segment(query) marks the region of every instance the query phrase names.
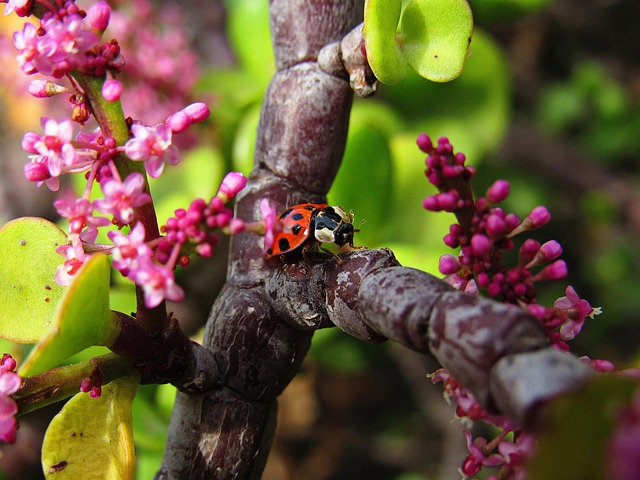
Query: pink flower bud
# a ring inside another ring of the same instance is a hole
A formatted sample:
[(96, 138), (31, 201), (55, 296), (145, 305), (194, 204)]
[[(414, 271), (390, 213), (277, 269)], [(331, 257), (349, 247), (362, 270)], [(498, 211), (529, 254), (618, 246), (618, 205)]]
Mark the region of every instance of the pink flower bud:
[(425, 153), (431, 153), (433, 150), (433, 145), (431, 140), (429, 136), (423, 133), (422, 133), (418, 135), (416, 142), (420, 150), (424, 152)]
[(520, 224), (520, 220), (517, 215), (511, 213), (506, 215), (504, 220), (505, 220), (506, 225), (509, 232), (513, 231)]
[(537, 228), (542, 226), (546, 224), (550, 219), (550, 214), (546, 207), (542, 206), (537, 206), (539, 207), (535, 207), (527, 217), (531, 222), (532, 228)]
[(3, 354), (2, 360), (0, 364), (0, 371), (5, 372), (10, 372), (14, 371), (17, 365), (17, 363), (13, 357), (9, 354), (5, 353), (6, 354)]
[(486, 196), (488, 200), (492, 203), (496, 204), (501, 202), (509, 195), (510, 191), (510, 186), (508, 182), (504, 180), (497, 180), (487, 191)]
[(233, 235), (243, 232), (245, 229), (245, 224), (241, 219), (237, 218), (233, 218), (230, 223), (229, 225), (230, 233)]
[(505, 221), (498, 215), (494, 214), (490, 214), (487, 218), (486, 222), (485, 229), (488, 235), (493, 238), (498, 238), (503, 236), (506, 232), (507, 227)]
[(433, 196), (426, 197), (423, 201), (423, 205), (422, 203), (423, 208), (429, 211), (438, 211), (441, 209), (435, 195)]
[(29, 84), (28, 88), (28, 92), (32, 95), (37, 98), (45, 98), (53, 96), (57, 94), (62, 93), (69, 92), (69, 89), (60, 85), (58, 85), (50, 81), (44, 80), (34, 80)]
[(122, 84), (118, 80), (114, 79), (109, 79), (104, 82), (102, 89), (102, 96), (109, 102), (113, 102), (119, 100), (121, 96), (123, 88)]
[(552, 281), (561, 279), (567, 276), (568, 271), (566, 264), (563, 260), (557, 260), (551, 264), (546, 267), (535, 276), (534, 275), (533, 280), (547, 280)]
[(551, 240), (543, 244), (540, 248), (539, 254), (541, 257), (541, 263), (550, 261), (560, 256), (562, 252), (562, 248), (560, 244), (555, 240)]
[(520, 249), (519, 255), (520, 265), (524, 266), (528, 264), (535, 256), (538, 252), (540, 246), (539, 242), (533, 239), (525, 240)]
[(213, 248), (211, 244), (207, 243), (200, 243), (202, 244), (198, 244), (195, 248), (196, 253), (202, 257), (206, 258), (210, 257), (213, 253)]
[(36, 154), (39, 152), (35, 147), (36, 142), (40, 141), (42, 137), (38, 134), (34, 132), (27, 132), (23, 137), (22, 143), (22, 147), (26, 152)]
[(81, 383), (80, 390), (81, 392), (85, 393), (89, 392), (93, 388), (93, 384), (89, 378), (84, 378)]
[(440, 257), (439, 262), (439, 270), (441, 274), (448, 275), (457, 272), (460, 267), (457, 259), (454, 255), (450, 254), (445, 254)]
[(190, 126), (191, 122), (189, 117), (184, 111), (180, 111), (167, 118), (166, 123), (171, 129), (173, 133), (180, 133), (186, 130)]
[(238, 172), (231, 172), (226, 175), (221, 184), (219, 188), (218, 192), (216, 196), (220, 198), (225, 202), (236, 196), (238, 192), (242, 190), (246, 186), (247, 182), (246, 177), (242, 174)]
[(210, 117), (210, 111), (206, 104), (201, 102), (197, 102), (186, 107), (184, 111), (191, 121), (191, 123), (198, 123), (203, 121)]
[(87, 17), (90, 25), (93, 29), (103, 32), (107, 27), (110, 20), (111, 8), (106, 2), (102, 1), (95, 4), (90, 7), (87, 13)]
[(25, 165), (24, 169), (24, 173), (25, 177), (28, 181), (39, 182), (45, 181), (51, 177), (47, 164), (35, 162), (32, 162)]
[(489, 253), (493, 243), (486, 235), (480, 234), (474, 234), (471, 239), (471, 246), (472, 252), (475, 256), (479, 257), (483, 257)]

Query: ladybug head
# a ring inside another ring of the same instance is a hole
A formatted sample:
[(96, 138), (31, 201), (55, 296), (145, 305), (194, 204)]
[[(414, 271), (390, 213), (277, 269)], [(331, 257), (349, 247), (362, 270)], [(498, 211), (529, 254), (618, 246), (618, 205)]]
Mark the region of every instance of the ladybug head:
[(354, 226), (350, 223), (342, 223), (337, 229), (334, 233), (334, 243), (341, 247), (347, 244), (353, 246), (353, 240), (355, 231)]
[(315, 217), (314, 234), (316, 240), (322, 243), (334, 243), (341, 247), (347, 243), (352, 244), (353, 240), (353, 235), (355, 230), (352, 224), (352, 216), (347, 214), (342, 207), (336, 206), (330, 206), (320, 210)]

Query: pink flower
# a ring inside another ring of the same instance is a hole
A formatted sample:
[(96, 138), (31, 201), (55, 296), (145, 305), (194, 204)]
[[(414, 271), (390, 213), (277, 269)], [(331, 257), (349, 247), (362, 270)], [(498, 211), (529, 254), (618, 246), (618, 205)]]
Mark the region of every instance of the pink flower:
[(44, 36), (40, 37), (38, 48), (41, 57), (47, 61), (40, 64), (38, 69), (41, 73), (59, 78), (63, 77), (66, 73), (86, 65), (88, 59), (86, 52), (98, 45), (99, 39), (98, 35), (84, 26), (82, 18), (78, 15), (67, 15), (61, 20), (56, 17), (51, 17), (42, 21), (41, 25), (46, 32)]
[(151, 260), (153, 251), (145, 242), (145, 231), (142, 224), (138, 222), (128, 235), (124, 235), (121, 231), (111, 231), (107, 234), (109, 238), (116, 246), (112, 251), (113, 267), (120, 271), (123, 275), (128, 276), (131, 270), (135, 270), (139, 263), (145, 263)]
[[(69, 167), (73, 166), (77, 159), (77, 153), (75, 147), (71, 144), (73, 135), (73, 123), (69, 120), (64, 120), (59, 123), (47, 117), (42, 117), (41, 122), (45, 133), (38, 140), (33, 141), (32, 148), (41, 156), (47, 158), (47, 163), (51, 177), (58, 177), (61, 173), (63, 167)], [(23, 140), (23, 145), (31, 146), (27, 136)], [(34, 139), (33, 132), (29, 138)]]
[(14, 12), (19, 16), (24, 17), (32, 14), (33, 0), (8, 0), (4, 12), (5, 16), (9, 15)]
[(61, 245), (55, 251), (66, 258), (65, 262), (57, 268), (54, 277), (57, 284), (64, 286), (68, 286), (71, 282), (74, 276), (86, 261), (88, 260), (89, 256), (85, 252), (79, 235), (75, 234), (68, 235), (69, 244)]
[(2, 361), (0, 367), (0, 440), (9, 443), (14, 443), (16, 439), (17, 421), (15, 417), (18, 410), (17, 404), (10, 396), (16, 392), (20, 387), (22, 383), (22, 379), (18, 374), (13, 371), (16, 365), (15, 361), (9, 354), (3, 354)]
[(264, 224), (264, 243), (263, 254), (273, 245), (276, 232), (274, 231), (277, 223), (276, 220), (276, 213), (275, 209), (271, 204), (268, 199), (264, 198), (260, 201), (259, 207)]
[(481, 470), (483, 466), (495, 466), (503, 464), (503, 460), (499, 454), (488, 454), (491, 452), (485, 452), (485, 448), (487, 444), (487, 440), (481, 437), (473, 439), (471, 432), (467, 430), (463, 430), (467, 441), (467, 447), (470, 453), (464, 461), (461, 470), (464, 475), (472, 476), (477, 474)]
[[(75, 198), (71, 204), (63, 199), (55, 200), (54, 206), (60, 216), (69, 219), (69, 230), (71, 234), (80, 234), (81, 240), (90, 243), (95, 242), (98, 232), (97, 227), (111, 225), (110, 219), (103, 217), (97, 217), (93, 215), (93, 206), (87, 199), (81, 198)], [(83, 232), (84, 227), (89, 227)]]
[(216, 195), (219, 198), (225, 203), (236, 196), (241, 190), (245, 188), (247, 181), (246, 177), (242, 173), (236, 172), (229, 172), (224, 178)]
[(563, 340), (571, 340), (579, 333), (587, 316), (594, 316), (600, 314), (600, 309), (595, 309), (585, 300), (580, 298), (575, 290), (572, 286), (568, 286), (565, 291), (566, 296), (558, 298), (554, 303), (554, 308), (560, 311), (562, 316), (566, 318), (565, 323), (561, 326), (560, 335)]
[(180, 301), (184, 298), (184, 292), (180, 286), (175, 283), (175, 279), (172, 270), (162, 265), (159, 265), (150, 261), (140, 262), (135, 271), (130, 274), (133, 281), (143, 289), (146, 308), (153, 308), (159, 305), (163, 300)]
[(16, 58), (18, 64), (25, 74), (29, 75), (38, 72), (37, 61), (39, 54), (38, 47), (39, 39), (37, 27), (31, 23), (25, 23), (22, 32), (15, 32), (13, 35), (13, 39), (14, 45), (19, 52)]
[(102, 213), (113, 215), (117, 222), (123, 225), (130, 224), (134, 219), (134, 209), (143, 205), (151, 201), (151, 197), (144, 192), (145, 184), (144, 176), (141, 173), (133, 172), (122, 182), (114, 178), (110, 178), (101, 183), (101, 188), (106, 198), (95, 200), (93, 203), (94, 207)]
[(161, 125), (154, 127), (149, 127), (138, 124), (134, 124), (131, 128), (133, 136), (124, 146), (125, 152), (130, 159), (136, 161), (144, 161), (145, 168), (149, 175), (154, 178), (158, 178), (161, 174), (164, 168), (165, 162), (174, 165), (179, 164), (179, 156), (176, 148), (172, 143), (172, 132), (170, 127), (166, 125)]

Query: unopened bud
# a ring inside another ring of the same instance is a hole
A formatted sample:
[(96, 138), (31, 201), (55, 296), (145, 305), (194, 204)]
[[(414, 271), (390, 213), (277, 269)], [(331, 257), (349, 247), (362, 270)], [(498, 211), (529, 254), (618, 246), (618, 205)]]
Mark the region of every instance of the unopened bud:
[(119, 100), (121, 96), (123, 88), (122, 83), (115, 79), (109, 79), (104, 82), (102, 89), (102, 96), (109, 102), (113, 102)]
[(106, 29), (110, 20), (111, 8), (106, 2), (102, 1), (95, 4), (90, 7), (87, 13), (87, 18), (91, 27), (101, 33)]

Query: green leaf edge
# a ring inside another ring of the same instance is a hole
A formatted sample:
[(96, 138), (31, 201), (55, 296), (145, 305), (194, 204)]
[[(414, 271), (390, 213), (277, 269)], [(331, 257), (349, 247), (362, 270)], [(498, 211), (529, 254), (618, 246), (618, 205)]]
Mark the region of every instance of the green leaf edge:
[[(58, 305), (51, 323), (46, 333), (35, 346), (21, 366), (19, 372), (20, 376), (32, 376), (43, 372), (58, 365), (71, 356), (91, 346), (98, 345), (108, 346), (114, 342), (120, 330), (119, 320), (110, 309), (109, 302), (109, 289), (110, 267), (107, 255), (99, 253), (90, 257), (77, 274)], [(84, 312), (72, 303), (78, 298), (82, 299), (86, 295), (85, 288), (93, 288), (96, 279), (103, 283), (102, 288), (94, 289), (95, 294), (93, 298), (95, 303), (86, 303), (82, 305), (89, 308)], [(93, 322), (78, 334), (74, 318), (70, 315), (80, 313), (88, 314), (86, 322)], [(91, 281), (88, 285), (87, 278)]]
[(408, 64), (396, 40), (396, 31), (401, 12), (402, 0), (365, 0), (363, 34), (367, 55), (367, 61), (377, 79), (384, 84), (393, 85), (404, 79), (408, 71)]

